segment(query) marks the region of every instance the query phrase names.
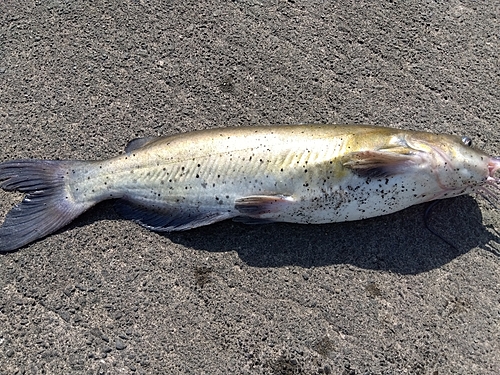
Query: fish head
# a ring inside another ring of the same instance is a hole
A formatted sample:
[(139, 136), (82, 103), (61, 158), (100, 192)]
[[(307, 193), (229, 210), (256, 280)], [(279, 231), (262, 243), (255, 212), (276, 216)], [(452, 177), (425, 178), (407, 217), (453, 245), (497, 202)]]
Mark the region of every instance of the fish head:
[[(442, 189), (442, 196), (448, 197), (477, 192), (484, 196), (489, 196), (499, 202), (498, 194), (500, 187), (500, 178), (496, 177), (496, 172), (500, 170), (500, 157), (493, 157), (481, 150), (474, 147), (471, 139), (467, 137), (419, 132), (406, 135), (405, 140), (409, 147), (418, 151), (427, 162), (428, 167)], [(498, 189), (493, 191), (492, 187)]]

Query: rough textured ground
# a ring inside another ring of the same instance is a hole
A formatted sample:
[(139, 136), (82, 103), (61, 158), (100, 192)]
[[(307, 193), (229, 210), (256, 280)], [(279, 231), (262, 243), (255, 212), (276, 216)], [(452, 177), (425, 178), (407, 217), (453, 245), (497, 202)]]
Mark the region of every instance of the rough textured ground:
[[(458, 247), (456, 251), (425, 230), (422, 217), (425, 207), (417, 206), (397, 214), (361, 222), (314, 226), (287, 225), (248, 226), (227, 222), (175, 235), (158, 235), (117, 217), (111, 204), (103, 204), (83, 216), (65, 230), (16, 252), (0, 256), (0, 374), (346, 374), (500, 374), (500, 214), (483, 202), (467, 197), (442, 202), (434, 211), (431, 224)], [(363, 123), (468, 135), (487, 152), (500, 154), (500, 4), (495, 1), (370, 1), (149, 1), (15, 1), (0, 1), (0, 160), (25, 157), (94, 159), (116, 155), (131, 138), (222, 126), (310, 123)], [(3, 216), (21, 196), (17, 194), (0, 193), (0, 211)]]

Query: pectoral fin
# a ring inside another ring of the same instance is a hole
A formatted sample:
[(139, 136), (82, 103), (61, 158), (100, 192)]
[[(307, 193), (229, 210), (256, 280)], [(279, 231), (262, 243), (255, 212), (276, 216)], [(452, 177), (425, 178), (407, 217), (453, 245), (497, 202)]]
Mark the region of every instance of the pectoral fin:
[(409, 168), (415, 166), (419, 160), (415, 150), (405, 147), (394, 147), (396, 148), (383, 149), (375, 151), (363, 151), (348, 153), (343, 159), (343, 166), (350, 169), (359, 176), (376, 178), (383, 177), (388, 177), (407, 172)]
[(250, 196), (239, 198), (235, 200), (235, 207), (240, 213), (245, 214), (251, 216), (256, 216), (281, 211), (294, 202), (294, 198), (290, 196), (282, 195), (257, 195), (253, 196)]

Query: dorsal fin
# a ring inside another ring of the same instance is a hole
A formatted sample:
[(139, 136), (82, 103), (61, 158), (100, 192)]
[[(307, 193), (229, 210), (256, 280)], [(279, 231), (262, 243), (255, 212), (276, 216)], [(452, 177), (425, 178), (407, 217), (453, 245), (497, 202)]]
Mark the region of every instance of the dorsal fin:
[(144, 146), (157, 139), (157, 137), (144, 137), (142, 138), (137, 138), (132, 140), (127, 144), (125, 148), (125, 152), (130, 152), (138, 149)]

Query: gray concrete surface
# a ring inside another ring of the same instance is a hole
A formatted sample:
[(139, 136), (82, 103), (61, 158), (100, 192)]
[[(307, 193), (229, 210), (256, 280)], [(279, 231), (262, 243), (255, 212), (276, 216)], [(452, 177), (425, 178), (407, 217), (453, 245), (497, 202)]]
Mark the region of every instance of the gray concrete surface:
[[(424, 229), (422, 205), (397, 214), (360, 222), (313, 226), (287, 225), (249, 226), (228, 222), (174, 235), (159, 235), (119, 218), (110, 203), (100, 205), (57, 234), (0, 258), (0, 374), (500, 374), (500, 213), (478, 198), (463, 197), (439, 203), (432, 215), (432, 226), (457, 246), (451, 248)], [(500, 4), (495, 1), (338, 1), (147, 1), (17, 1), (5, 0), (0, 3), (0, 160), (31, 157), (97, 159), (119, 154), (131, 138), (222, 126), (311, 123), (362, 123), (467, 135), (491, 154), (500, 154)], [(3, 216), (21, 195), (0, 193), (0, 211)]]

